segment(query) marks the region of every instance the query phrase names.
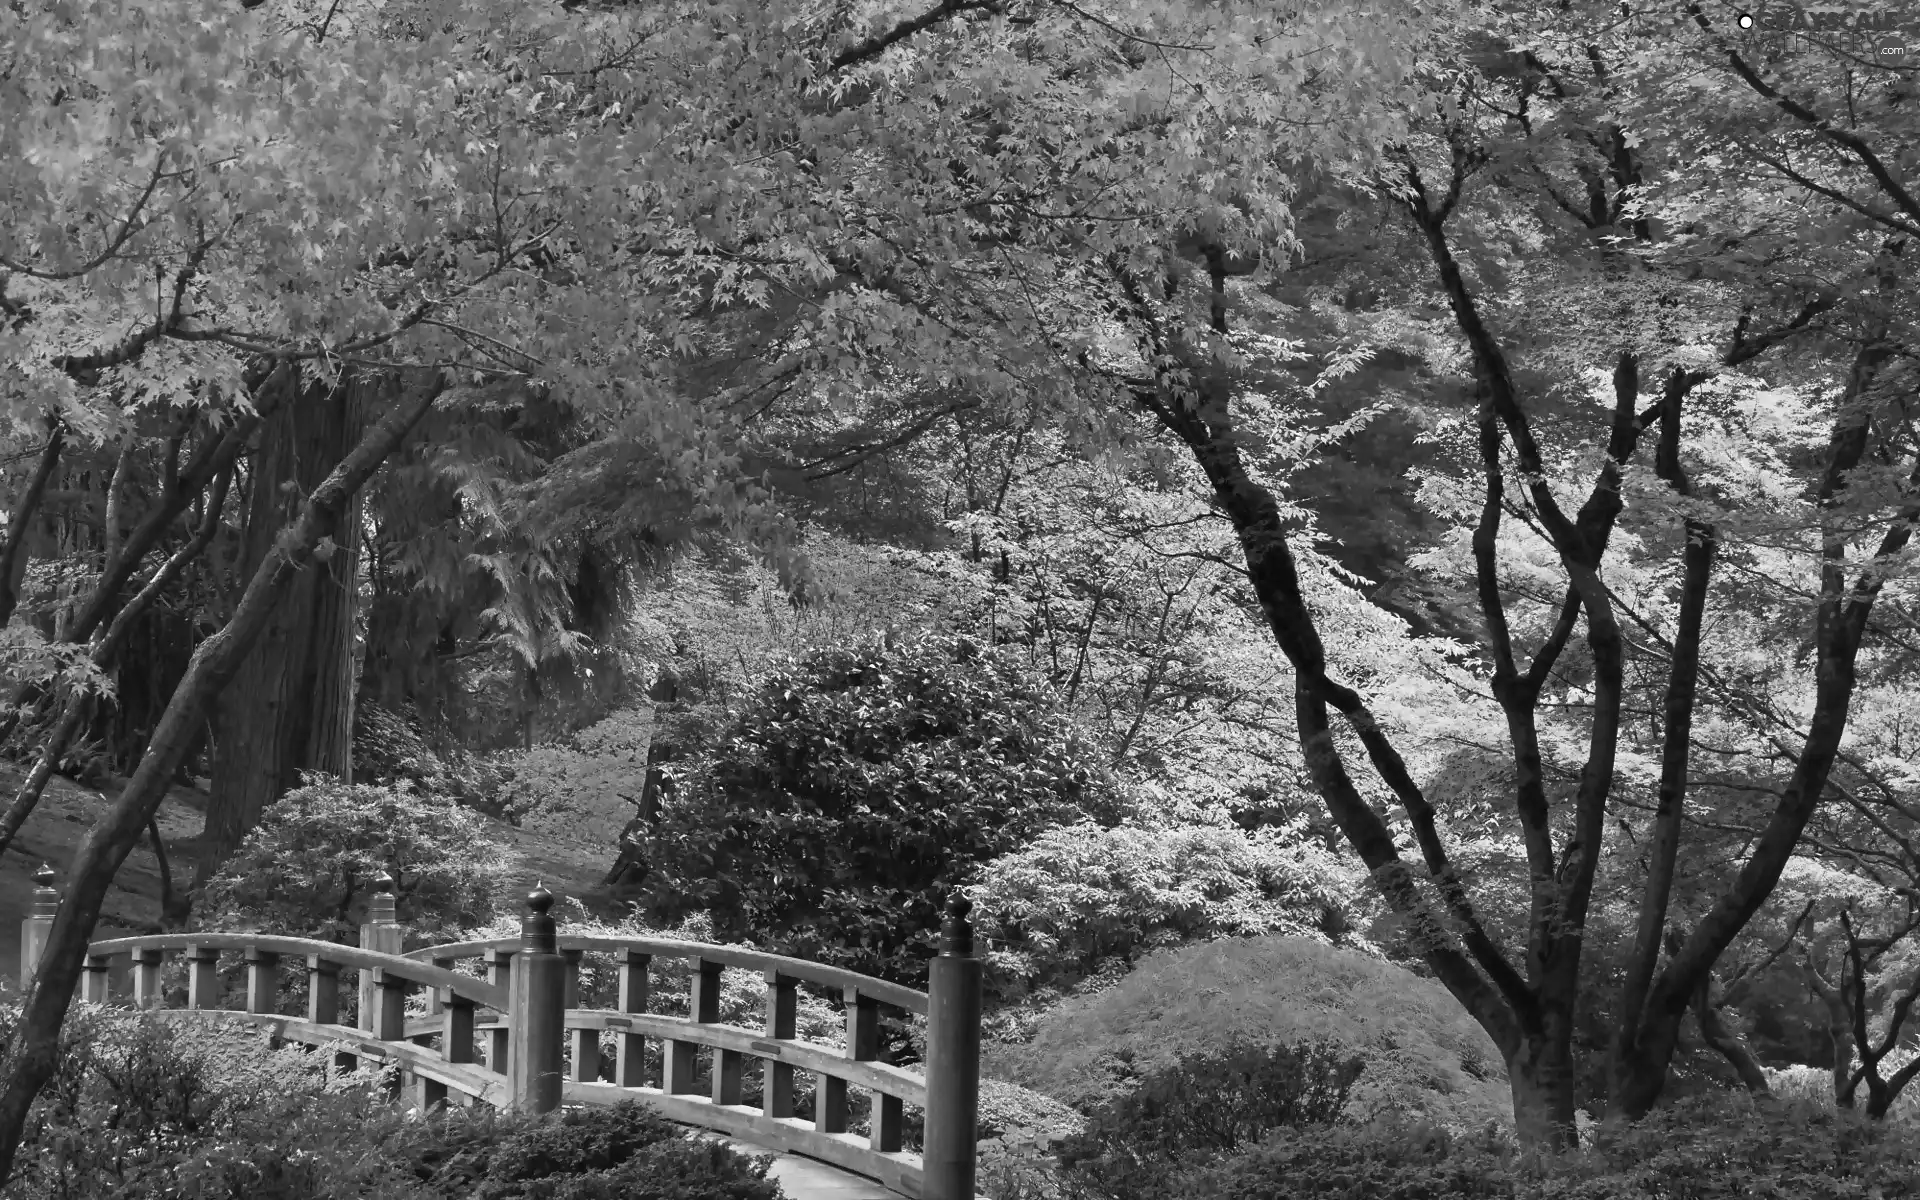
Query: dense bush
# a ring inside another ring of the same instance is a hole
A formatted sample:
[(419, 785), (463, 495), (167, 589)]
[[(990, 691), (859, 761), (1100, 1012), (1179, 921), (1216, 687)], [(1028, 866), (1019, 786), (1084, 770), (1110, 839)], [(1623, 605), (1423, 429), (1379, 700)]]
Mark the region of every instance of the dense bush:
[(784, 951), (908, 983), (920, 984), (939, 918), (940, 890), (969, 881), (982, 864), (1023, 844), (1047, 827), (1091, 816), (1112, 822), (1121, 814), (1117, 793), (1096, 755), (1054, 706), (1052, 696), (1005, 655), (962, 639), (928, 639), (892, 648), (817, 651), (764, 677), (738, 710), (723, 737), (675, 768), (673, 790), (654, 835), (636, 849), (648, 866), (640, 895), (655, 917), (669, 921), (693, 909), (709, 910), (722, 937), (753, 938)]
[(488, 765), (500, 775), (501, 813), (521, 828), (590, 846), (592, 855), (609, 857), (635, 811), (646, 775), (647, 751), (654, 724), (649, 710), (623, 709), (562, 741), (492, 756)]
[(1426, 1124), (1387, 1120), (1363, 1126), (1286, 1129), (1250, 1150), (1212, 1162), (1179, 1177), (1174, 1193), (1192, 1200), (1745, 1200), (1752, 1197), (1791, 1197), (1795, 1200), (1893, 1200), (1920, 1194), (1920, 1131), (1905, 1123), (1873, 1123), (1856, 1114), (1795, 1100), (1755, 1098), (1743, 1093), (1720, 1092), (1684, 1098), (1635, 1125), (1607, 1123), (1597, 1127), (1592, 1147), (1555, 1158), (1528, 1161), (1491, 1131), (1459, 1136)]
[(1296, 836), (1297, 830), (1265, 829), (1249, 833), (1232, 826), (1153, 827), (1132, 823), (1110, 828), (1083, 823), (1048, 831), (988, 865), (970, 894), (979, 906), (976, 921), (988, 968), (989, 986), (1003, 999), (1086, 980), (1114, 962), (1129, 963), (1139, 954), (1191, 941), (1223, 936), (1291, 934), (1347, 939), (1357, 901), (1352, 870), (1320, 845)]
[(1388, 1119), (1358, 1126), (1333, 1125), (1279, 1131), (1263, 1143), (1238, 1154), (1203, 1164), (1179, 1178), (1180, 1194), (1190, 1200), (1505, 1200), (1515, 1195), (1516, 1175), (1511, 1148), (1499, 1137), (1485, 1131), (1463, 1136), (1429, 1124)]
[(476, 1138), (455, 1127), (452, 1131), (465, 1145), (430, 1174), (431, 1189), (448, 1200), (674, 1200), (779, 1200), (780, 1186), (765, 1177), (769, 1158), (749, 1159), (716, 1140), (692, 1136), (651, 1109), (632, 1101), (609, 1107), (565, 1109), (542, 1120), (501, 1127), (484, 1121), (479, 1132), (496, 1136)]
[(264, 812), (258, 825), (206, 886), (196, 905), (196, 921), (206, 929), (261, 931), (339, 941), (352, 941), (364, 917), (376, 877), (385, 869), (396, 878), (402, 922), (413, 945), (454, 939), (463, 929), (490, 919), (504, 864), (499, 844), (488, 835), (485, 819), (440, 795), (412, 791), (408, 786), (345, 786), (330, 777), (312, 776)]
[[(83, 1005), (70, 1016), (63, 1031), (58, 1069), (30, 1113), (14, 1174), (0, 1190), (5, 1200), (205, 1200), (258, 1197), (286, 1200), (413, 1200), (418, 1190), (403, 1164), (379, 1153), (369, 1154), (397, 1125), (369, 1104), (377, 1075), (325, 1076), (308, 1068), (313, 1059), (297, 1050), (273, 1050), (253, 1030), (168, 1025), (152, 1018)], [(9, 1034), (17, 1010), (0, 1014)]]
[(1148, 1200), (1168, 1194), (1167, 1181), (1185, 1163), (1230, 1154), (1281, 1127), (1341, 1120), (1362, 1064), (1357, 1058), (1327, 1045), (1265, 1046), (1239, 1042), (1218, 1051), (1182, 1054), (1170, 1065), (1152, 1071), (1093, 1113), (1084, 1132), (1068, 1140), (1059, 1153), (1071, 1176), (1114, 1200)]
[(988, 1043), (984, 1063), (987, 1073), (1027, 1086), (1088, 1111), (1131, 1089), (1138, 1079), (1191, 1053), (1217, 1051), (1240, 1042), (1269, 1045), (1325, 1042), (1346, 1047), (1367, 1067), (1353, 1089), (1349, 1115), (1358, 1119), (1394, 1109), (1466, 1127), (1510, 1119), (1510, 1100), (1500, 1059), (1490, 1040), (1440, 986), (1378, 959), (1301, 937), (1258, 937), (1215, 941), (1150, 955), (1117, 983), (1094, 995), (1072, 998), (1043, 1015), (1025, 1044)]

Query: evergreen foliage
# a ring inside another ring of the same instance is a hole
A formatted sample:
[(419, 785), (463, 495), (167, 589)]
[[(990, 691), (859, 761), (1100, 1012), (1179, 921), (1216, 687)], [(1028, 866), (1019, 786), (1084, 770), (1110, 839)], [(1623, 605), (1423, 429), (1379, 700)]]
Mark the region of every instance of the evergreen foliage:
[(1111, 779), (1047, 696), (1005, 655), (963, 638), (935, 638), (899, 646), (817, 651), (767, 675), (739, 706), (722, 737), (674, 770), (674, 785), (654, 833), (638, 848), (648, 866), (642, 901), (661, 920), (703, 908), (722, 938), (752, 938), (790, 953), (913, 984), (922, 983), (945, 892), (971, 879), (986, 862), (1019, 846), (1048, 826), (1089, 816), (1115, 822), (1124, 805)]

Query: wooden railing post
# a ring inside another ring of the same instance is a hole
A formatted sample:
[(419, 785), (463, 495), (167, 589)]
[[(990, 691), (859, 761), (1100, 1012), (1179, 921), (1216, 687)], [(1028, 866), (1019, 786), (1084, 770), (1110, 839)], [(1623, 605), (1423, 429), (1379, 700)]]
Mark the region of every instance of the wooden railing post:
[(982, 995), (982, 964), (973, 954), (973, 933), (967, 918), (972, 908), (971, 902), (957, 892), (949, 901), (942, 926), (941, 949), (929, 969), (923, 1200), (975, 1200)]
[[(310, 955), (306, 958), (308, 983), (308, 1021), (318, 1024), (333, 1025), (339, 1023), (339, 984), (340, 966), (335, 962), (316, 955)], [(342, 1051), (334, 1053), (334, 1069), (348, 1073), (356, 1069), (358, 1059), (355, 1055)]]
[[(717, 1047), (713, 1051), (711, 1099), (715, 1105), (738, 1105), (742, 1103), (745, 1056), (741, 1051)], [(694, 1021), (701, 1023), (715, 1023), (719, 1022), (723, 964), (702, 959), (698, 964), (691, 1010)]]
[[(571, 1054), (571, 1079), (583, 1082), (598, 1082), (600, 1068), (600, 1049), (599, 1030), (576, 1028), (568, 1031)], [(585, 952), (578, 950), (562, 951), (564, 969), (563, 1008), (572, 1010), (579, 1008), (580, 974)]]
[[(718, 1020), (721, 964), (702, 959), (697, 961), (690, 982), (690, 1020), (696, 1023), (712, 1023)], [(695, 1058), (701, 1047), (695, 1042), (666, 1039), (663, 1048), (663, 1068), (662, 1091), (668, 1094), (692, 1093), (695, 1074)], [(717, 1086), (719, 1076), (719, 1064), (716, 1059), (714, 1075)]]
[(189, 968), (188, 1007), (197, 1010), (218, 1009), (222, 991), (218, 971), (218, 949), (191, 944), (184, 955)]
[[(848, 1057), (856, 1061), (874, 1061), (878, 1059), (880, 1005), (876, 998), (848, 989), (844, 995)], [(903, 1105), (898, 1097), (875, 1091), (870, 1096), (869, 1136), (871, 1149), (883, 1152), (896, 1152), (902, 1147)]]
[(134, 951), (132, 955), (132, 985), (134, 1005), (138, 1008), (157, 1008), (163, 1006), (164, 998), (162, 993), (160, 972), (164, 959), (164, 952), (158, 949), (145, 948)]
[[(374, 879), (375, 893), (371, 900), (369, 920), (360, 926), (360, 949), (400, 955), (403, 945), (403, 933), (397, 921), (395, 892), (396, 882), (390, 873), (384, 870)], [(373, 969), (361, 969), (358, 973), (358, 1012), (357, 1029), (373, 1031), (377, 1002), (376, 991), (378, 972)]]
[[(473, 1000), (448, 992), (441, 1010), (442, 1024), (442, 1055), (448, 1063), (472, 1063), (474, 1058), (475, 1006)], [(436, 1105), (447, 1103), (448, 1085), (435, 1080), (420, 1079), (420, 1102), (422, 1110), (430, 1110)]]
[(57, 877), (51, 867), (45, 863), (33, 876), (37, 886), (33, 894), (33, 903), (29, 915), (22, 921), (21, 934), (20, 982), (23, 993), (31, 988), (60, 900), (59, 894), (54, 884)]
[(509, 1066), (509, 1092), (514, 1110), (535, 1115), (551, 1111), (560, 1106), (563, 1086), (562, 1070), (565, 1036), (564, 961), (558, 952), (555, 921), (547, 914), (555, 897), (542, 885), (537, 885), (527, 899), (529, 912), (522, 923), (522, 942), (512, 972)]
[[(499, 1022), (489, 1032), (485, 1053), (487, 1068), (499, 1074), (508, 1074), (511, 1050), (511, 1026), (510, 1013), (502, 1012), (499, 1016)], [(487, 950), (484, 958), (488, 982), (512, 994), (512, 961), (515, 950), (507, 948)]]
[[(765, 1031), (770, 1039), (794, 1040), (797, 1033), (797, 979), (769, 969), (765, 974)], [(766, 1117), (778, 1119), (792, 1118), (794, 1112), (793, 1097), (794, 1069), (792, 1065), (770, 1058), (763, 1060), (763, 1112)]]
[(258, 1014), (277, 1012), (279, 978), (278, 973), (279, 955), (249, 948), (246, 952), (247, 982), (247, 1012)]
[(84, 1003), (105, 1004), (109, 998), (111, 958), (89, 954), (85, 961), (81, 998)]
[[(652, 955), (628, 950), (620, 967), (618, 1006), (622, 1013), (645, 1013), (649, 1001), (649, 971)], [(644, 1035), (623, 1030), (619, 1035), (616, 1048), (615, 1083), (623, 1087), (639, 1087), (644, 1085)]]

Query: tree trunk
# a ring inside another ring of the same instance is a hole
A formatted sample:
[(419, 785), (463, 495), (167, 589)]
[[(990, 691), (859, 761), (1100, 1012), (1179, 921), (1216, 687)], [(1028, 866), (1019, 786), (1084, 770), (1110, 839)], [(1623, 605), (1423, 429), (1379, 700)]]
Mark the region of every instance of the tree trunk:
[(1548, 1032), (1529, 1035), (1506, 1061), (1517, 1137), (1524, 1148), (1552, 1151), (1572, 1148), (1576, 1143), (1573, 1060), (1571, 1051), (1570, 1020), (1559, 1020), (1560, 1037)]
[(31, 1106), (58, 1066), (60, 1032), (85, 960), (87, 948), (113, 878), (157, 810), (180, 763), (197, 734), (206, 707), (235, 676), (296, 576), (312, 561), (316, 547), (337, 529), (353, 495), (439, 396), (444, 386), (437, 373), (415, 373), (401, 399), (310, 495), (294, 521), (251, 577), (231, 619), (198, 647), (140, 763), (111, 808), (83, 839), (72, 864), (67, 890), (52, 923), (41, 963), (6, 1051), (4, 1085), (0, 1087), (0, 1181), (10, 1177)]
[[(297, 577), (217, 707), (212, 783), (195, 884), (203, 884), (257, 824), (262, 812), (297, 783), (300, 771), (315, 770), (350, 779), (352, 706), (353, 607), (359, 540), (358, 500), (352, 496), (326, 550), (321, 547)], [(254, 461), (243, 570), (250, 571), (269, 558), (286, 517), (290, 499), (307, 494), (356, 441), (366, 403), (362, 390), (384, 385), (349, 372), (336, 386), (313, 385), (266, 423)]]

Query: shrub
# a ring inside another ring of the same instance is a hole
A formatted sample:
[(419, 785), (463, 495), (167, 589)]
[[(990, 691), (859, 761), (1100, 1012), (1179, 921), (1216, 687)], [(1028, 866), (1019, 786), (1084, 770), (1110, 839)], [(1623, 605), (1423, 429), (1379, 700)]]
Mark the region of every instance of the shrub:
[(1463, 1136), (1425, 1123), (1388, 1119), (1362, 1126), (1285, 1129), (1249, 1150), (1192, 1168), (1171, 1182), (1170, 1193), (1196, 1200), (1741, 1200), (1753, 1197), (1792, 1197), (1796, 1200), (1887, 1200), (1914, 1195), (1920, 1175), (1920, 1132), (1900, 1123), (1881, 1123), (1805, 1101), (1716, 1092), (1682, 1098), (1635, 1124), (1608, 1121), (1597, 1127), (1591, 1147), (1558, 1156), (1522, 1157), (1503, 1136), (1489, 1129)]
[(1348, 1115), (1357, 1119), (1396, 1109), (1462, 1126), (1510, 1120), (1510, 1101), (1499, 1056), (1491, 1042), (1440, 986), (1380, 960), (1301, 937), (1259, 937), (1217, 941), (1151, 954), (1119, 982), (1097, 994), (1071, 999), (1044, 1015), (1026, 1044), (988, 1043), (983, 1064), (987, 1072), (1089, 1111), (1131, 1089), (1139, 1078), (1176, 1062), (1182, 1054), (1214, 1052), (1242, 1042), (1264, 1045), (1323, 1043), (1344, 1047), (1365, 1061), (1365, 1071), (1353, 1089)]
[(484, 819), (439, 795), (413, 792), (408, 786), (346, 786), (329, 777), (313, 775), (263, 813), (259, 824), (206, 886), (196, 907), (196, 922), (205, 929), (257, 931), (338, 941), (353, 940), (381, 870), (393, 873), (409, 941), (420, 946), (453, 938), (464, 928), (488, 920), (504, 863), (500, 846), (488, 836)]
[(651, 1109), (631, 1101), (612, 1106), (568, 1109), (531, 1122), (505, 1123), (497, 1140), (472, 1142), (461, 1155), (436, 1173), (432, 1183), (442, 1195), (480, 1200), (779, 1200), (779, 1185), (765, 1177), (770, 1158), (748, 1158), (720, 1142), (686, 1132)]
[(986, 862), (1019, 846), (1047, 827), (1092, 815), (1112, 821), (1120, 816), (1117, 793), (1090, 746), (1010, 657), (963, 639), (928, 639), (889, 650), (880, 645), (814, 652), (766, 676), (736, 713), (724, 736), (673, 769), (674, 785), (653, 835), (633, 848), (649, 867), (639, 891), (654, 918), (670, 921), (698, 908), (710, 912), (722, 938), (758, 937), (773, 948), (910, 984), (920, 983), (940, 916), (940, 889), (963, 883)]
[[(295, 1050), (273, 1050), (255, 1030), (167, 1025), (155, 1017), (81, 1005), (63, 1028), (58, 1068), (30, 1113), (14, 1174), (0, 1192), (8, 1200), (190, 1200), (254, 1196), (285, 1200), (400, 1200), (419, 1196), (408, 1173), (376, 1150), (389, 1127), (369, 1102), (378, 1077), (370, 1072), (343, 1077), (310, 1069), (324, 1059)], [(9, 1033), (18, 1011), (8, 1011), (1, 1037)]]
[(1283, 934), (1345, 938), (1355, 900), (1352, 869), (1318, 845), (1302, 841), (1295, 830), (1264, 829), (1250, 833), (1231, 826), (1150, 827), (1132, 823), (1105, 829), (1089, 822), (1051, 830), (988, 865), (969, 893), (979, 906), (977, 917), (991, 989), (1004, 999), (1092, 978), (1110, 963), (1129, 963), (1141, 953), (1214, 937)]
[(617, 844), (635, 812), (647, 770), (647, 752), (654, 721), (646, 710), (623, 709), (561, 742), (490, 756), (490, 766), (500, 774), (504, 814), (519, 827), (590, 846), (596, 854), (608, 854)]
[(1124, 1200), (1142, 1200), (1167, 1194), (1166, 1181), (1185, 1162), (1232, 1153), (1279, 1127), (1336, 1121), (1342, 1117), (1353, 1085), (1363, 1066), (1359, 1060), (1330, 1046), (1260, 1046), (1241, 1042), (1219, 1051), (1183, 1054), (1172, 1064), (1150, 1072), (1133, 1087), (1096, 1110), (1083, 1133), (1068, 1140), (1059, 1153), (1062, 1163), (1101, 1193)]
[(1200, 1165), (1178, 1178), (1176, 1193), (1190, 1200), (1503, 1200), (1516, 1196), (1510, 1149), (1501, 1139), (1485, 1134), (1459, 1136), (1432, 1125), (1388, 1120), (1361, 1126), (1327, 1126), (1286, 1129), (1244, 1152)]

